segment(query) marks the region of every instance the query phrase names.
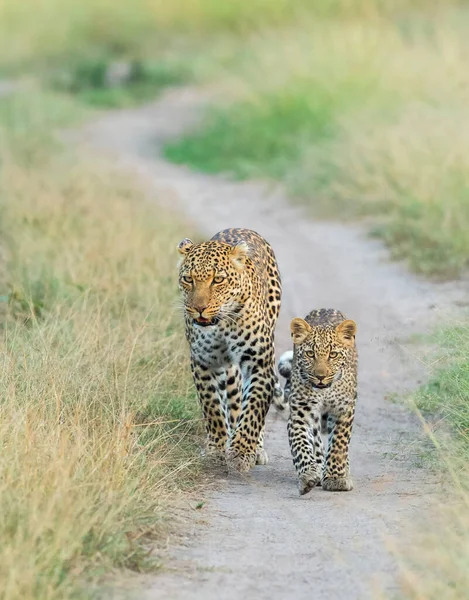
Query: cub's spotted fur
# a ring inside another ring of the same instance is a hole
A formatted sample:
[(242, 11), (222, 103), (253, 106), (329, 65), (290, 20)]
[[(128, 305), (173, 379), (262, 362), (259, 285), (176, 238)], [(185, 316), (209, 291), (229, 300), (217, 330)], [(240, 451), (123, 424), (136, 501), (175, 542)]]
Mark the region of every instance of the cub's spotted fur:
[(215, 235), (210, 241), (194, 244), (186, 238), (177, 246), (183, 257), (179, 269), (179, 286), (184, 300), (186, 336), (190, 346), (192, 373), (206, 422), (208, 449), (224, 452), (229, 466), (239, 471), (247, 471), (255, 464), (267, 464), (267, 456), (263, 448), (263, 433), (266, 414), (274, 396), (281, 396), (282, 392), (275, 373), (274, 342), (274, 330), (281, 304), (281, 282), (275, 255), (269, 244), (256, 232), (245, 229), (227, 229)]
[[(279, 373), (287, 379), (284, 392), (290, 406), (288, 433), (293, 460), (299, 479), (299, 491), (302, 496), (319, 483), (327, 491), (348, 491), (352, 489), (349, 464), (349, 448), (357, 394), (357, 352), (355, 344), (356, 325), (354, 321), (347, 320), (341, 312), (330, 309), (314, 310), (303, 319), (295, 318), (291, 323), (291, 331), (294, 347), (293, 353), (283, 353), (279, 363)], [(328, 433), (328, 446), (325, 458), (321, 432), (325, 426)]]

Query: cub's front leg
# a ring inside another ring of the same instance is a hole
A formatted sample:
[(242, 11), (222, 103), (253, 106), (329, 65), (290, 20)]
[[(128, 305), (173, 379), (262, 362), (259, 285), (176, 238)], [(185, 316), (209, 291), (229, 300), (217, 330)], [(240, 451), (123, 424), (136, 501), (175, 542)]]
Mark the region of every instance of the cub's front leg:
[(225, 450), (228, 438), (228, 427), (226, 413), (226, 408), (224, 400), (225, 396), (225, 371), (222, 369), (214, 369), (200, 364), (195, 359), (191, 359), (191, 367), (194, 381), (205, 421), (207, 436), (206, 448), (208, 452), (212, 452), (224, 455)]
[(348, 410), (342, 413), (337, 416), (329, 415), (328, 422), (329, 437), (322, 486), (325, 491), (351, 491), (354, 487), (350, 476), (349, 457), (349, 447), (352, 431), (355, 409), (355, 405), (351, 405)]
[(321, 435), (321, 414), (320, 407), (317, 403), (297, 401), (294, 392), (290, 395), (290, 415), (287, 428), (293, 463), (299, 477), (299, 495), (304, 495), (320, 483), (322, 476), (324, 457), (324, 450)]

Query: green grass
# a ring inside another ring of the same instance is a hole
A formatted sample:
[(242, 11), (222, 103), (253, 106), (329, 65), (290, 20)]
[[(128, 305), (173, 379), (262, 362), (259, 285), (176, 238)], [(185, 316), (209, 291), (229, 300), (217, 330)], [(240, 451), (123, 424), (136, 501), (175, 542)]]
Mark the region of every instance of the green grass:
[(457, 443), (457, 454), (460, 454), (462, 448), (466, 460), (469, 453), (469, 328), (466, 322), (460, 325), (440, 332), (434, 340), (438, 346), (439, 360), (437, 370), (432, 379), (415, 394), (412, 398), (416, 406), (425, 415), (442, 420), (443, 424), (450, 428)]
[(238, 178), (266, 176), (280, 179), (286, 176), (301, 154), (303, 144), (314, 143), (334, 135), (336, 113), (340, 109), (324, 90), (318, 89), (316, 94), (309, 96), (300, 89), (294, 87), (290, 90), (273, 95), (256, 98), (256, 102), (241, 104), (227, 110), (215, 110), (211, 113), (206, 125), (203, 129), (187, 136), (183, 139), (167, 145), (165, 149), (165, 156), (174, 162), (187, 164), (191, 166), (211, 173), (224, 172)]
[(101, 596), (102, 585), (110, 586), (110, 572), (116, 582), (116, 569), (141, 572), (160, 567), (148, 552), (153, 540), (167, 537), (176, 500), (195, 486), (199, 472), (198, 451), (200, 415), (192, 388), (180, 319), (173, 308), (176, 291), (174, 265), (167, 259), (169, 250), (186, 234), (172, 218), (147, 201), (139, 185), (96, 156), (83, 155), (61, 145), (55, 137), (56, 130), (86, 117), (87, 112), (70, 99), (33, 88), (0, 100), (0, 156), (3, 168), (0, 195), (1, 250), (0, 255), (0, 358), (2, 365), (0, 376), (0, 586), (2, 600), (63, 600)]

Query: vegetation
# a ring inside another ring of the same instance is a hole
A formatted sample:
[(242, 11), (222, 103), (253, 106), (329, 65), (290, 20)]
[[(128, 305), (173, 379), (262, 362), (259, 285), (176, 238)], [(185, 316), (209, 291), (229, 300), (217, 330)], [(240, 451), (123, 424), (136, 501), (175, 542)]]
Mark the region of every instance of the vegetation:
[(265, 32), (252, 38), (249, 56), (239, 56), (226, 81), (231, 103), (209, 113), (201, 129), (167, 146), (167, 158), (210, 172), (222, 171), (237, 177), (269, 177), (283, 182), (290, 194), (311, 207), (315, 214), (348, 219), (368, 215), (373, 217), (372, 231), (388, 244), (396, 258), (405, 258), (416, 271), (445, 278), (455, 277), (468, 266), (469, 239), (465, 232), (469, 224), (469, 167), (466, 129), (469, 125), (467, 112), (469, 81), (466, 67), (469, 44), (466, 32), (469, 9), (449, 8), (443, 12), (389, 19), (326, 21), (308, 20), (280, 32)]
[[(454, 434), (452, 441), (453, 446), (451, 452), (462, 459), (459, 467), (465, 467), (469, 453), (469, 328), (467, 322), (463, 321), (462, 323), (449, 329), (445, 329), (438, 333), (434, 341), (438, 344), (438, 363), (439, 367), (431, 380), (413, 395), (412, 399), (418, 409), (426, 416), (438, 421), (437, 431), (450, 428)], [(438, 440), (439, 445), (442, 440)]]
[(136, 0), (130, 4), (127, 0), (84, 0), (78, 3), (73, 0), (41, 0), (39, 4), (30, 0), (19, 3), (14, 0), (4, 0), (0, 7), (0, 67), (3, 71), (14, 72), (74, 64), (83, 57), (140, 57), (164, 53), (170, 43), (171, 49), (191, 46), (210, 37), (235, 35), (238, 39), (260, 29), (281, 28), (286, 24), (298, 22), (304, 15), (326, 18), (378, 17), (382, 15), (395, 15), (422, 7), (435, 7), (453, 2), (442, 0), (305, 0), (238, 0), (234, 2), (219, 2), (215, 0)]
[(154, 64), (144, 61), (137, 60), (117, 62), (100, 59), (84, 60), (62, 72), (55, 73), (48, 78), (49, 86), (56, 90), (70, 93), (85, 103), (102, 108), (118, 108), (152, 100), (167, 86), (174, 85), (189, 81), (190, 75), (181, 65), (162, 62)]
[(175, 283), (168, 253), (183, 233), (160, 209), (148, 203), (136, 183), (98, 160), (70, 152), (53, 140), (50, 131), (83, 115), (72, 101), (36, 90), (0, 99), (2, 185), (0, 200), (2, 239), (1, 299), (3, 334), (0, 344), (0, 437), (3, 443), (0, 458), (0, 596), (5, 600), (88, 598), (97, 581), (113, 566), (140, 571), (158, 566), (149, 552), (148, 539), (167, 533), (177, 495), (193, 483), (198, 471), (196, 445), (200, 418), (190, 385), (180, 329), (174, 306)]
[(456, 600), (467, 596), (469, 555), (469, 492), (467, 484), (467, 459), (469, 455), (469, 410), (468, 406), (469, 384), (469, 328), (466, 320), (458, 325), (438, 333), (434, 341), (438, 343), (439, 355), (438, 368), (430, 382), (412, 396), (416, 406), (428, 421), (428, 432), (434, 444), (434, 452), (438, 457), (439, 466), (443, 473), (444, 503), (436, 503), (438, 496), (433, 496), (431, 527), (428, 527), (428, 513), (424, 525), (414, 529), (413, 543), (404, 545), (396, 550), (401, 560), (401, 578), (404, 597), (410, 600)]

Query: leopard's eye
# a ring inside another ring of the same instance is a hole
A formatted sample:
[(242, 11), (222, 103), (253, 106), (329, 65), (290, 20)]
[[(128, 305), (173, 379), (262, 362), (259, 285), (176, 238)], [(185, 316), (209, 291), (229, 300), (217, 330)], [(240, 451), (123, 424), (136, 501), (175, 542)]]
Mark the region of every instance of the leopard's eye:
[(312, 350), (305, 350), (305, 355), (310, 358), (314, 358), (314, 351)]
[(220, 275), (213, 277), (213, 283), (218, 284), (222, 283), (225, 279), (225, 276)]
[(192, 284), (193, 280), (192, 277), (188, 276), (183, 276), (182, 279), (185, 283), (190, 284)]
[(331, 353), (330, 351), (329, 357), (332, 358), (336, 358), (338, 355), (338, 353), (334, 351), (332, 351)]

